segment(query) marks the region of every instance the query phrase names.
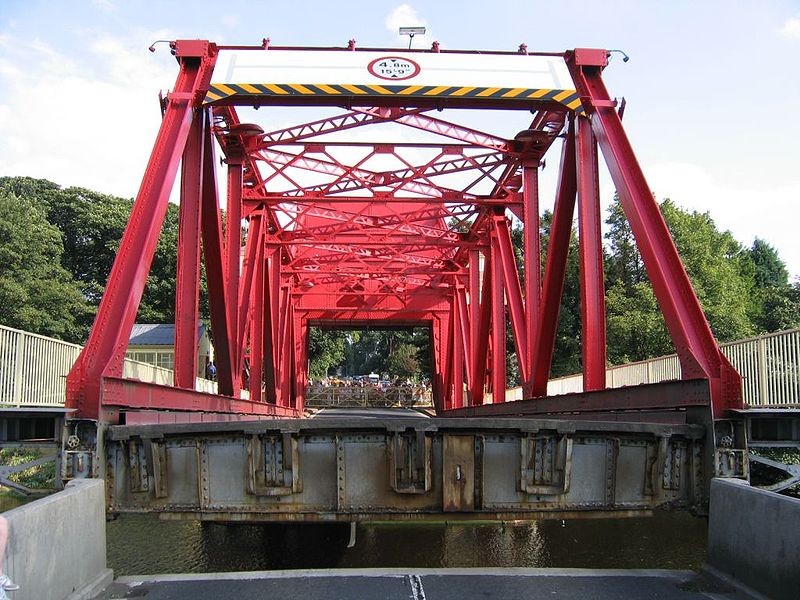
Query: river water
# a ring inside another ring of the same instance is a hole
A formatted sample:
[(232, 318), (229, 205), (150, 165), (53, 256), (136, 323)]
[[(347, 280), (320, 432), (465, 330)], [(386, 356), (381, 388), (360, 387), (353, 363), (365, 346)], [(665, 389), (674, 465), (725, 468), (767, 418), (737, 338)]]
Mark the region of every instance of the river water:
[(427, 524), (362, 524), (358, 526), (356, 547), (348, 549), (349, 525), (337, 524), (270, 525), (201, 523), (196, 521), (160, 521), (153, 515), (124, 515), (107, 524), (108, 561), (117, 576), (169, 573), (190, 573), (281, 569), (399, 567), (537, 567), (698, 569), (705, 559), (707, 527), (705, 520), (682, 512), (660, 512), (651, 517), (619, 519), (545, 520), (512, 525), (447, 523)]

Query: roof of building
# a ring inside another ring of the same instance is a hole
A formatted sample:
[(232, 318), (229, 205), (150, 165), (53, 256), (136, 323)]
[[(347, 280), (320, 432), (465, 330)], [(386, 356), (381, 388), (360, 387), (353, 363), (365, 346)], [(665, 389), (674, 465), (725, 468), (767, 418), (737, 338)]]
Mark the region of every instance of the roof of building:
[[(175, 334), (175, 324), (134, 324), (129, 340), (129, 346), (174, 346)], [(206, 328), (205, 324), (201, 323), (198, 326), (198, 340), (205, 332)]]

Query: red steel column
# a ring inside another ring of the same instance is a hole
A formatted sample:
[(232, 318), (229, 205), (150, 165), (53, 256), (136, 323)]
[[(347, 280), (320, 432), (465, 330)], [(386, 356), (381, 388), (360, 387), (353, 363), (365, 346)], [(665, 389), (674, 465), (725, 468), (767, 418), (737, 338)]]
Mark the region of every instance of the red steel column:
[(104, 375), (118, 376), (122, 374), (124, 356), (146, 282), (180, 161), (191, 126), (198, 91), (207, 89), (216, 57), (216, 47), (206, 41), (179, 41), (174, 44), (175, 54), (181, 64), (174, 91), (167, 95), (167, 105), (162, 123), (113, 266), (92, 328), (86, 345), (70, 371), (67, 381), (67, 408), (77, 408), (77, 417), (95, 419), (100, 417), (102, 379)]
[(292, 383), (294, 376), (294, 371), (293, 327), (291, 319), (292, 311), (292, 297), (290, 285), (281, 282), (279, 313), (279, 328), (280, 360), (278, 379), (280, 392), (279, 404), (283, 406), (292, 406)]
[[(262, 387), (264, 367), (264, 343), (265, 323), (267, 319), (264, 296), (266, 259), (264, 255), (264, 243), (263, 236), (258, 234), (258, 249), (255, 262), (252, 266), (253, 272), (253, 282), (250, 295), (251, 316), (250, 325), (250, 379), (249, 383), (250, 399), (254, 401), (262, 401)], [(259, 223), (263, 223), (265, 219), (259, 215), (258, 219)]]
[(527, 335), (525, 313), (515, 257), (507, 219), (504, 215), (493, 216), (493, 228), (499, 259), (497, 266), (502, 269), (502, 276), (515, 346), (517, 353), (519, 368), (523, 381), (527, 381), (529, 372), (528, 367), (529, 341)]
[(263, 321), (263, 377), (265, 392), (265, 401), (273, 404), (277, 403), (278, 392), (277, 371), (277, 362), (279, 358), (279, 351), (278, 338), (279, 334), (278, 319), (278, 310), (280, 291), (280, 283), (275, 263), (276, 259), (279, 255), (279, 250), (273, 246), (267, 249), (263, 269), (262, 299), (264, 316)]
[(451, 401), (452, 397), (450, 391), (453, 381), (453, 360), (452, 345), (453, 341), (452, 318), (451, 314), (440, 314), (435, 319), (436, 324), (435, 326), (439, 331), (439, 335), (437, 341), (439, 348), (434, 354), (437, 364), (437, 368), (439, 375), (438, 394), (440, 401), (436, 403), (436, 407), (437, 413), (447, 409)]
[(538, 172), (538, 160), (530, 163), (523, 163), (523, 250), (525, 302), (528, 350), (527, 379), (524, 383), (529, 385), (534, 369), (534, 353), (533, 349), (538, 336), (538, 325), (541, 302), (541, 252), (540, 229)]
[(616, 104), (609, 95), (601, 76), (602, 69), (607, 65), (607, 51), (592, 49), (577, 49), (567, 53), (565, 58), (583, 105), (591, 120), (591, 125), (619, 195), (621, 204), (629, 222), (681, 364), (683, 378), (708, 378), (711, 390), (713, 414), (715, 418), (723, 417), (728, 409), (737, 409), (743, 407), (741, 378), (718, 347), (656, 202), (642, 172), (615, 108)]
[(259, 264), (263, 259), (263, 220), (261, 214), (253, 214), (249, 220), (249, 225), (247, 234), (245, 258), (242, 270), (242, 277), (240, 283), (240, 293), (238, 313), (239, 328), (237, 342), (239, 364), (243, 367), (243, 358), (246, 352), (248, 327), (251, 313), (251, 303), (255, 274)]
[(551, 367), (567, 265), (575, 202), (576, 186), (575, 159), (575, 140), (574, 121), (570, 119), (567, 135), (562, 151), (560, 172), (548, 245), (542, 292), (542, 301), (539, 318), (538, 335), (534, 342), (533, 352), (532, 395), (537, 396), (545, 396)]
[(174, 386), (194, 390), (197, 367), (197, 358), (199, 310), (201, 205), (203, 186), (203, 165), (204, 125), (205, 115), (203, 111), (196, 111), (193, 120), (182, 159), (181, 178), (181, 197), (179, 209), (179, 226), (177, 260), (175, 315)]
[(606, 327), (604, 282), (597, 146), (588, 117), (578, 117), (577, 161), (578, 165), (578, 198), (581, 308), (583, 375), (583, 388), (585, 392), (606, 389)]
[[(478, 287), (472, 285), (470, 302), (474, 304), (471, 311), (475, 309), (478, 315), (472, 325), (476, 330), (472, 337), (473, 341), (473, 376), (470, 405), (483, 405), (484, 397), (491, 316), (491, 283), (490, 279), (491, 267), (488, 255), (484, 261), (484, 266), (480, 297), (478, 293)], [(475, 282), (471, 278), (471, 285)], [(478, 259), (473, 262), (477, 265)], [(473, 263), (471, 257), (471, 268)]]
[(470, 328), (468, 307), (465, 288), (461, 285), (457, 285), (456, 292), (456, 298), (458, 305), (458, 325), (460, 329), (460, 333), (459, 338), (462, 345), (461, 355), (464, 362), (464, 370), (466, 377), (467, 390), (471, 389), (472, 379), (472, 341), (473, 333)]
[(492, 403), (498, 403), (505, 402), (506, 380), (506, 324), (503, 279), (503, 263), (499, 248), (499, 241), (495, 232), (492, 232), (490, 249), (491, 259), (489, 264), (491, 272), (491, 307), (492, 369), (491, 377), (492, 385)]
[(452, 336), (451, 355), (453, 390), (451, 408), (460, 408), (463, 406), (464, 390), (464, 347), (462, 335), (461, 308), (458, 289), (456, 288), (452, 301), (452, 311), (451, 324)]
[(206, 270), (207, 286), (212, 330), (214, 339), (215, 361), (217, 369), (218, 394), (233, 396), (233, 379), (231, 353), (233, 341), (229, 336), (227, 306), (229, 301), (227, 297), (222, 229), (216, 174), (216, 159), (214, 151), (214, 140), (207, 112), (206, 116), (203, 167), (203, 189), (201, 214), (202, 246)]
[(227, 158), (228, 167), (227, 180), (227, 203), (225, 249), (225, 257), (227, 284), (229, 337), (232, 345), (232, 362), (234, 395), (238, 397), (242, 379), (242, 365), (240, 360), (239, 329), (243, 325), (239, 323), (239, 298), (241, 259), (241, 201), (243, 168), (242, 163), (243, 157), (233, 154)]
[(303, 411), (308, 379), (308, 330), (307, 321), (304, 315), (292, 308), (291, 315), (293, 326), (294, 360), (295, 366), (293, 373), (294, 384), (294, 393), (293, 406), (299, 411)]

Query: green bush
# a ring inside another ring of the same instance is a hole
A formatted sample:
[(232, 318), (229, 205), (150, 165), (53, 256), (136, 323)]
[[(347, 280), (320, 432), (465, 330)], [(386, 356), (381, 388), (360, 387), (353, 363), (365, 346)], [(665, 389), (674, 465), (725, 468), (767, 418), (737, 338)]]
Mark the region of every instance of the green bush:
[[(55, 486), (55, 462), (48, 462), (43, 464), (29, 468), (9, 476), (9, 480), (35, 490), (42, 490), (53, 489)], [(23, 464), (37, 459), (43, 456), (42, 452), (38, 450), (33, 451), (14, 448), (4, 448), (0, 450), (0, 464), (7, 466), (14, 466)]]

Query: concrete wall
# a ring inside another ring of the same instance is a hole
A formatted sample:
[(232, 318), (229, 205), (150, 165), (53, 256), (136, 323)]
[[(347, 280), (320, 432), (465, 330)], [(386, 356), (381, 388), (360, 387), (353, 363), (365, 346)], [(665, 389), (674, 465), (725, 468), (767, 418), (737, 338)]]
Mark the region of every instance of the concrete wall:
[(739, 480), (713, 479), (711, 483), (711, 491), (709, 512), (708, 565), (714, 570), (732, 580), (776, 600), (797, 600), (800, 596), (800, 500), (754, 488)]
[(106, 534), (104, 481), (95, 479), (71, 481), (63, 491), (8, 511), (4, 515), (8, 520), (10, 529), (4, 570), (22, 589), (10, 594), (13, 600), (81, 600), (92, 597), (112, 580), (112, 571), (106, 567)]

